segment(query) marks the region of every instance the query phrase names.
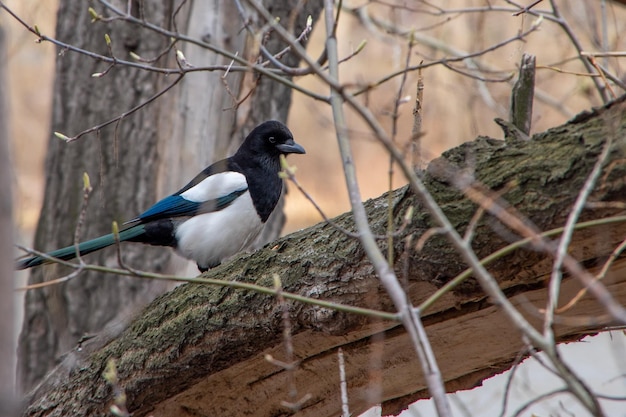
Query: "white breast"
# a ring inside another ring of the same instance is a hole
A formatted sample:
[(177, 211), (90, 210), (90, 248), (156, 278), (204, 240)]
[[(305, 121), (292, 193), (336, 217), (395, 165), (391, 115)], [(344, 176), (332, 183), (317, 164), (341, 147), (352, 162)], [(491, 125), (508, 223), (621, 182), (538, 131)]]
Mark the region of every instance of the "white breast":
[[(198, 215), (191, 218), (178, 226), (175, 234), (178, 243), (177, 250), (181, 255), (196, 262), (202, 267), (209, 267), (219, 264), (223, 259), (233, 255), (247, 247), (258, 235), (264, 226), (253, 205), (248, 191), (240, 196), (229, 206), (223, 210), (215, 212)], [(193, 196), (185, 196), (189, 192), (196, 189), (207, 180), (206, 180), (182, 194), (188, 199)]]

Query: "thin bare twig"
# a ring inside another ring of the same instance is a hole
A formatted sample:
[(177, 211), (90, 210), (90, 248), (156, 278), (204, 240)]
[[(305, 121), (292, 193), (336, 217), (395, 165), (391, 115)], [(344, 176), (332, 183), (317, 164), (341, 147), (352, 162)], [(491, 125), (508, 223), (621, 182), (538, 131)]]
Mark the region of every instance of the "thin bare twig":
[(512, 417), (518, 417), (522, 416), (525, 411), (530, 407), (535, 404), (552, 397), (559, 395), (568, 393), (567, 389), (563, 388), (560, 388), (538, 395), (521, 406), (512, 414)]
[(528, 355), (528, 346), (518, 353), (508, 373), (506, 382), (504, 390), (503, 398), (501, 410), (499, 417), (505, 417), (506, 411), (508, 405), (509, 395), (511, 388), (516, 372), (519, 368), (519, 366), (524, 358)]
[(91, 186), (88, 174), (85, 172), (83, 175), (83, 198), (76, 226), (74, 232), (73, 244), (75, 252), (75, 256), (78, 261), (78, 265), (71, 263), (52, 257), (45, 253), (39, 252), (19, 246), (21, 249), (25, 250), (29, 253), (39, 256), (53, 263), (60, 263), (65, 265), (74, 267), (75, 270), (64, 276), (53, 280), (27, 285), (15, 290), (27, 290), (41, 288), (66, 282), (76, 277), (86, 268), (86, 264), (83, 260), (80, 253), (80, 242), (81, 230), (86, 218), (87, 207), (90, 195), (93, 190)]
[[(532, 222), (507, 203), (498, 198), (493, 192), (477, 181), (463, 175), (456, 175), (451, 178), (453, 184), (475, 203), (485, 207), (489, 212), (514, 231), (522, 236), (531, 238), (531, 244), (539, 250), (553, 255), (556, 249), (554, 244), (545, 240)], [(593, 276), (587, 271), (570, 254), (565, 254), (563, 260), (563, 266), (589, 290), (616, 319), (622, 322), (626, 322), (626, 311), (601, 284), (594, 280)]]
[[(601, 270), (596, 276), (596, 280), (600, 280), (604, 279), (609, 270), (612, 265), (626, 248), (626, 238), (622, 243), (615, 248), (609, 257), (604, 264)], [(570, 301), (563, 306), (557, 309), (555, 309), (555, 313), (559, 314), (563, 313), (567, 311), (576, 305), (581, 298), (588, 292), (586, 287), (580, 290)]]
[[(470, 277), (473, 271), (470, 267), (451, 280), (425, 300), (419, 307), (422, 312), (426, 311), (429, 308), (443, 295), (447, 293), (457, 286), (462, 282)], [(529, 237), (510, 244), (480, 260), (480, 263), (485, 266), (494, 261), (501, 258), (506, 255), (511, 253), (515, 250), (524, 247), (533, 239)], [(617, 216), (607, 218), (578, 223), (575, 225), (575, 229), (578, 230), (601, 225), (626, 222), (626, 216)], [(563, 232), (564, 228), (560, 227), (541, 233), (542, 237), (546, 238), (557, 235)]]
[(84, 223), (86, 217), (87, 207), (90, 195), (93, 190), (91, 186), (89, 177), (86, 171), (83, 175), (83, 198), (81, 207), (76, 227), (74, 233), (74, 245), (76, 258), (81, 266), (85, 264), (81, 256), (80, 251), (80, 243), (81, 229)]
[[(147, 71), (160, 73), (164, 75), (206, 71), (223, 71), (242, 72), (255, 71), (319, 101), (328, 102), (328, 97), (317, 94), (293, 82), (281, 74), (280, 70), (266, 68), (259, 64), (250, 63), (244, 59), (228, 51), (218, 48), (211, 44), (176, 32), (170, 31), (127, 14), (114, 7), (104, 0), (99, 0), (106, 8), (120, 15), (120, 19), (128, 22), (133, 23), (169, 38), (190, 43), (209, 50), (238, 62), (240, 66), (228, 65), (213, 65), (181, 69), (177, 68), (163, 68), (136, 62), (115, 58), (117, 65), (122, 65)], [(0, 2), (0, 8), (5, 10), (24, 27), (38, 37), (38, 42), (47, 41), (63, 49), (87, 56), (99, 61), (110, 63), (114, 62), (113, 58), (76, 47), (40, 33), (36, 26), (29, 25), (2, 2)]]
[[(469, 223), (464, 234), (463, 238), (468, 244), (472, 241), (473, 235), (480, 220), (483, 216), (485, 212), (485, 207), (479, 206), (476, 211)], [(510, 182), (501, 189), (496, 192), (497, 196), (501, 196), (507, 193), (516, 186), (514, 182)]]
[(311, 394), (307, 393), (302, 398), (298, 398), (298, 392), (296, 382), (295, 372), (298, 364), (295, 360), (294, 354), (293, 341), (291, 331), (292, 327), (289, 312), (289, 307), (283, 296), (283, 290), (280, 278), (277, 274), (274, 274), (274, 288), (276, 292), (276, 297), (282, 312), (283, 332), (283, 340), (285, 348), (285, 352), (286, 358), (284, 362), (274, 359), (271, 355), (267, 354), (265, 358), (269, 362), (284, 369), (287, 373), (287, 378), (288, 400), (281, 401), (281, 404), (293, 412), (298, 412), (311, 397)]
[[(131, 276), (139, 278), (186, 283), (221, 286), (229, 288), (247, 290), (262, 294), (276, 296), (276, 290), (275, 289), (238, 281), (229, 281), (217, 279), (198, 277), (186, 277), (175, 275), (167, 275), (143, 271), (132, 272), (126, 269), (108, 267), (99, 265), (85, 264), (81, 265), (74, 263), (54, 258), (44, 253), (31, 249), (18, 246), (21, 250), (43, 257), (52, 262), (60, 264), (82, 271), (94, 271), (98, 272), (124, 276)], [(399, 314), (358, 307), (306, 297), (296, 294), (284, 292), (280, 292), (284, 298), (307, 304), (315, 305), (321, 307), (343, 312), (358, 314), (396, 322), (400, 321)], [(50, 281), (44, 283), (36, 284), (31, 288), (39, 288), (46, 286), (57, 284), (57, 283)], [(23, 291), (31, 289), (30, 285), (25, 287), (17, 288), (14, 291)]]
[[(412, 71), (442, 64), (443, 63), (449, 64), (455, 62), (465, 61), (472, 70), (479, 70), (482, 68), (486, 68), (484, 64), (480, 64), (475, 58), (496, 50), (506, 45), (516, 41), (521, 41), (540, 27), (540, 22), (535, 22), (529, 29), (512, 37), (475, 52), (460, 51), (445, 43), (437, 39), (418, 33), (413, 33), (414, 40), (418, 42), (440, 50), (445, 53), (452, 56), (438, 60), (408, 67), (391, 73), (361, 89), (354, 92), (354, 95), (359, 95), (396, 77), (402, 75), (403, 72)], [(374, 16), (369, 17), (384, 29), (390, 31), (398, 30), (391, 25), (381, 20)]]
[[(394, 227), (393, 196), (394, 161), (392, 156), (389, 157), (388, 174), (387, 217), (387, 261), (392, 265), (394, 261), (393, 231)], [(399, 107), (406, 102), (403, 98), (403, 90), (407, 80), (408, 72), (404, 72), (399, 84), (393, 105), (393, 110), (391, 114), (392, 126), (391, 140), (395, 142), (398, 130), (398, 120), (400, 116)], [(405, 61), (405, 68), (409, 66), (414, 43), (411, 36), (408, 43)]]
[[(594, 68), (590, 61), (582, 55), (583, 47), (569, 24), (561, 14), (559, 8), (554, 0), (550, 0), (550, 4), (553, 12), (554, 20), (562, 29), (569, 39), (579, 55), (583, 64), (588, 72), (593, 72)], [(606, 103), (608, 100), (608, 96), (605, 87), (594, 77), (592, 80), (602, 100)]]
[(544, 0), (536, 0), (536, 1), (527, 6), (520, 10), (512, 14), (514, 16), (518, 16), (522, 14), (528, 13), (532, 8), (543, 1)]
[(604, 83), (605, 88), (610, 92), (613, 99), (617, 99), (617, 95), (611, 86), (607, 79), (605, 72), (596, 61), (594, 57), (589, 55), (588, 59), (592, 66), (595, 68), (599, 75), (602, 79)]
[(68, 137), (62, 134), (56, 134), (67, 142), (73, 142), (90, 133), (99, 131), (103, 128), (114, 123), (118, 123), (125, 118), (153, 102), (166, 93), (179, 83), (184, 77), (185, 73), (183, 72), (169, 85), (151, 97), (127, 111), (107, 121), (80, 132), (72, 137)]
[(16, 245), (17, 248), (24, 251), (30, 255), (40, 256), (51, 263), (56, 263), (74, 268), (74, 271), (64, 276), (55, 279), (37, 283), (25, 285), (25, 286), (14, 288), (18, 292), (32, 290), (60, 284), (69, 281), (77, 276), (85, 269), (86, 265), (78, 265), (74, 263), (58, 259), (48, 255), (47, 253), (28, 248), (21, 245)]
[[(413, 110), (413, 123), (409, 145), (410, 165), (417, 168), (422, 166), (422, 157), (421, 142), (423, 119), (424, 91), (424, 78), (422, 69), (419, 69), (417, 76), (416, 91), (415, 102)], [(423, 62), (423, 61), (420, 62), (420, 66)]]
[[(298, 181), (295, 175), (295, 168), (289, 165), (285, 158), (281, 156), (281, 165), (283, 169), (279, 174), (283, 179), (287, 179), (293, 183), (300, 192), (313, 206), (320, 215), (324, 221), (337, 230), (349, 237), (357, 239), (360, 237), (359, 233), (350, 231), (341, 226), (328, 217), (314, 199), (301, 185)], [(413, 208), (412, 206), (407, 209), (403, 217), (403, 220), (399, 228), (384, 235), (374, 235), (375, 239), (380, 240), (384, 240), (390, 237), (397, 237), (402, 235), (412, 220)]]
[(338, 357), (338, 362), (340, 378), (341, 404), (342, 402), (342, 417), (350, 417), (351, 415), (349, 407), (346, 376), (345, 367), (344, 357), (342, 348), (340, 346), (337, 353)]
[(121, 249), (121, 243), (119, 237), (119, 228), (117, 222), (113, 220), (112, 227), (112, 233), (114, 237), (115, 241), (115, 245), (118, 263), (120, 267), (128, 271), (134, 275), (138, 275), (142, 272), (131, 267), (124, 262)]
[(603, 167), (610, 153), (613, 141), (611, 135), (607, 135), (602, 151), (598, 157), (595, 164), (580, 191), (567, 219), (564, 230), (556, 250), (556, 257), (553, 265), (549, 287), (549, 294), (544, 321), (544, 336), (553, 342), (554, 340), (554, 335), (552, 327), (554, 314), (558, 304), (562, 273), (561, 268), (568, 252), (568, 248), (574, 231), (574, 227), (585, 206), (587, 200), (600, 176)]
[(120, 10), (105, 0), (97, 0), (107, 9), (121, 17), (126, 21), (140, 26), (170, 38), (190, 43), (225, 57), (241, 65), (242, 66), (226, 66), (197, 67), (192, 70), (199, 71), (213, 69), (225, 70), (230, 67), (230, 71), (248, 71), (252, 70), (260, 73), (268, 77), (308, 96), (317, 100), (328, 102), (328, 97), (322, 96), (304, 88), (281, 75), (281, 70), (266, 69), (264, 65), (251, 63), (236, 54), (221, 48), (211, 43), (205, 42), (176, 32), (170, 31), (158, 26), (137, 18)]
[[(418, 43), (440, 51), (449, 57), (407, 68), (408, 72), (418, 69), (441, 64), (449, 66), (453, 62), (464, 61), (468, 68), (464, 75), (472, 74), (475, 79), (489, 81), (480, 75), (480, 72), (499, 73), (505, 73), (505, 76), (511, 75), (510, 83), (512, 83), (512, 71), (504, 71), (475, 58), (488, 52), (493, 49), (501, 47), (508, 43), (518, 40), (518, 36), (524, 37), (533, 31), (539, 28), (540, 21), (535, 21), (529, 30), (492, 47), (473, 53), (455, 48), (448, 43), (434, 37), (397, 27), (381, 19), (378, 14), (367, 17), (377, 26), (386, 33), (393, 33), (405, 37), (412, 33)], [(535, 95), (537, 99), (554, 108), (564, 116), (568, 118), (574, 117), (574, 113), (565, 106), (562, 100), (557, 99), (541, 89), (535, 89)], [(363, 94), (399, 75), (403, 71), (396, 71), (388, 74), (380, 79), (365, 86), (356, 91), (355, 95)], [(556, 20), (549, 12), (537, 12), (530, 9), (529, 14), (551, 21)], [(471, 8), (458, 10), (461, 12), (486, 11), (494, 11), (499, 8), (492, 6), (475, 10)], [(512, 13), (519, 10), (523, 7), (515, 4), (515, 8), (505, 8), (499, 11), (507, 11)], [(364, 12), (356, 13), (361, 9), (353, 10), (347, 9), (354, 14), (361, 20)], [(493, 81), (501, 81), (497, 79)]]

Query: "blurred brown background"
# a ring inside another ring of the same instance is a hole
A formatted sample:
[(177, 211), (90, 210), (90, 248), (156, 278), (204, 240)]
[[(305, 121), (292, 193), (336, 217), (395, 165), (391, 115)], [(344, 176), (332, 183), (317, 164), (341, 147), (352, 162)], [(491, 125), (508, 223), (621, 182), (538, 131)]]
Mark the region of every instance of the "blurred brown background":
[[(512, 6), (503, 1), (465, 0), (438, 1), (438, 7), (449, 12), (443, 13), (421, 1), (399, 3), (407, 7), (389, 7), (387, 2), (349, 1), (341, 18), (338, 36), (341, 56), (348, 56), (364, 40), (368, 42), (363, 51), (341, 66), (342, 82), (365, 86), (404, 67), (407, 55), (407, 38), (393, 34), (414, 30), (417, 41), (410, 56), (411, 65), (453, 56), (457, 52), (476, 52), (515, 36), (518, 32), (527, 30), (536, 18), (530, 15), (512, 16)], [(34, 38), (5, 13), (0, 18), (8, 33), (11, 132), (15, 165), (16, 221), (24, 242), (28, 245), (42, 202), (43, 166), (49, 124), (55, 48), (49, 43), (36, 44)], [(522, 41), (517, 41), (477, 58), (475, 62), (483, 69), (478, 76), (488, 79), (505, 79), (515, 72), (523, 52), (537, 55), (537, 85), (532, 131), (539, 132), (562, 123), (578, 112), (601, 102), (590, 78), (561, 72), (549, 68), (585, 73), (570, 40), (558, 25), (545, 19), (539, 29)], [(449, 148), (480, 135), (502, 137), (501, 131), (493, 122), (494, 117), (507, 118), (510, 82), (485, 82), (465, 76), (439, 65), (425, 69), (423, 157), (428, 160)], [(349, 209), (329, 107), (295, 92), (288, 123), (296, 138), (308, 151), (307, 157), (291, 158), (298, 168), (298, 179), (330, 217)], [(556, 3), (586, 51), (599, 51), (603, 46), (615, 52), (626, 48), (626, 8), (614, 2), (606, 2), (604, 23), (601, 1), (560, 1)], [(373, 141), (360, 121), (349, 112), (349, 122), (363, 198), (375, 197), (388, 189), (389, 161), (381, 147)], [(6, 4), (29, 23), (37, 25), (42, 33), (53, 35), (56, 16), (56, 1), (10, 0)], [(391, 128), (391, 113), (401, 78), (397, 77), (362, 97), (386, 128)], [(291, 186), (287, 204), (288, 223), (284, 233), (311, 225), (321, 220), (308, 201)], [(412, 124), (412, 111), (417, 74), (413, 72), (408, 75), (402, 95), (411, 97), (400, 109), (398, 144), (406, 143)], [(321, 23), (313, 31), (309, 52), (317, 57), (323, 46), (324, 27)], [(296, 81), (308, 88), (327, 95), (326, 89), (312, 75)], [(624, 73), (619, 58), (597, 59), (619, 76)], [(469, 73), (475, 64), (465, 62), (453, 65)], [(393, 182), (395, 188), (405, 181), (396, 170)], [(535, 10), (549, 10), (549, 1), (536, 5)], [(360, 10), (370, 17), (360, 21), (355, 16)], [(494, 9), (489, 12), (483, 9), (490, 4)]]

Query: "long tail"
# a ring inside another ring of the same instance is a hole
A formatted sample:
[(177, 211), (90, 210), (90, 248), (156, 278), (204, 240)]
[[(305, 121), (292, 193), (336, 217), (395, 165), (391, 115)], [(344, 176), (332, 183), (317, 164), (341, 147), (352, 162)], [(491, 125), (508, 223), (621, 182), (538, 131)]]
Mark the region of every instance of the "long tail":
[[(79, 244), (79, 251), (81, 256), (104, 248), (115, 244), (115, 238), (113, 234), (108, 234)], [(34, 256), (17, 260), (15, 268), (21, 270), (37, 266), (42, 264), (52, 262), (40, 256)], [(125, 241), (132, 240), (144, 234), (145, 230), (144, 225), (140, 224), (119, 232), (119, 241)], [(48, 252), (47, 255), (62, 260), (69, 260), (76, 257), (76, 247), (74, 245)]]

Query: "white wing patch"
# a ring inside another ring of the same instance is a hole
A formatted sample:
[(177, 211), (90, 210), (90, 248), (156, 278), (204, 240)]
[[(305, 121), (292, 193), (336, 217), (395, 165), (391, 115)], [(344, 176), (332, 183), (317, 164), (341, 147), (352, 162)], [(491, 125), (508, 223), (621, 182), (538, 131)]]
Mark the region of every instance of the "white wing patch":
[[(256, 238), (264, 226), (252, 202), (249, 191), (240, 196), (229, 206), (223, 210), (199, 215), (193, 217), (179, 225), (176, 231), (177, 251), (186, 258), (195, 260), (201, 267), (211, 267), (218, 264), (224, 259), (237, 253), (246, 248)], [(211, 197), (210, 191), (203, 188), (195, 189), (205, 182), (206, 180), (181, 195), (186, 198)], [(191, 197), (184, 196), (191, 190), (195, 190)], [(231, 184), (235, 184), (236, 177), (232, 177)], [(231, 187), (229, 192), (235, 191)]]
[(236, 191), (244, 190), (248, 187), (246, 179), (244, 175), (240, 173), (230, 171), (212, 175), (206, 178), (191, 188), (180, 194), (181, 196), (187, 200), (199, 203), (223, 197)]

